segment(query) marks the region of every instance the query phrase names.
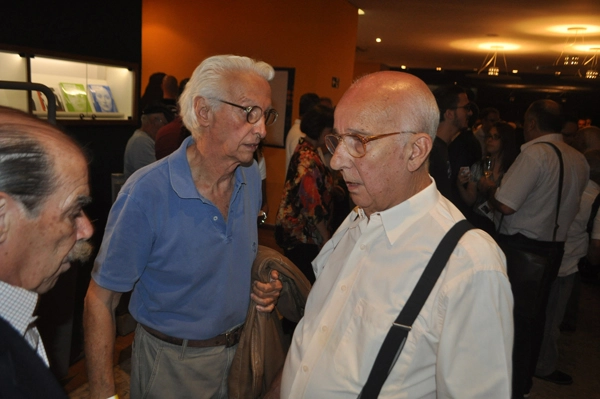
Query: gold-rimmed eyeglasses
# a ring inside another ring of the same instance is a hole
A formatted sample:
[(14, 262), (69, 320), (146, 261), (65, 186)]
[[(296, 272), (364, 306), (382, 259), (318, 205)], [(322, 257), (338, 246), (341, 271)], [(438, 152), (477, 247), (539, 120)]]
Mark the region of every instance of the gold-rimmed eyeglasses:
[[(263, 115), (263, 111), (261, 107), (257, 106), (248, 106), (246, 107), (233, 103), (219, 99), (217, 99), (218, 101), (229, 105), (235, 107), (242, 109), (246, 114), (246, 119), (249, 124), (254, 124), (260, 120)], [(273, 124), (277, 120), (278, 116), (278, 112), (273, 109), (269, 109), (264, 113), (265, 119), (265, 125), (268, 126)]]
[(360, 158), (366, 156), (366, 147), (368, 142), (391, 136), (406, 133), (414, 134), (415, 132), (404, 131), (402, 132), (395, 132), (378, 135), (364, 135), (352, 133), (342, 134), (330, 134), (326, 135), (325, 140), (326, 145), (331, 154), (333, 155), (340, 142), (343, 142), (346, 149), (351, 156), (355, 158)]

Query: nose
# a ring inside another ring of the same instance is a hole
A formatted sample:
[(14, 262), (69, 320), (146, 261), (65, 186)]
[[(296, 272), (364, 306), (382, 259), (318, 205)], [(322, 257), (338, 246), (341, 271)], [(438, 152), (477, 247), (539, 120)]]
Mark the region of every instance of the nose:
[(348, 160), (350, 156), (347, 151), (344, 144), (340, 141), (337, 146), (334, 152), (330, 161), (330, 165), (332, 169), (336, 170), (340, 170), (347, 166)]
[(254, 126), (256, 131), (254, 133), (258, 134), (261, 140), (265, 138), (267, 133), (266, 128), (266, 119), (264, 114)]
[(81, 217), (77, 218), (76, 226), (77, 230), (77, 240), (86, 240), (90, 239), (93, 234), (94, 229), (87, 215), (84, 213)]

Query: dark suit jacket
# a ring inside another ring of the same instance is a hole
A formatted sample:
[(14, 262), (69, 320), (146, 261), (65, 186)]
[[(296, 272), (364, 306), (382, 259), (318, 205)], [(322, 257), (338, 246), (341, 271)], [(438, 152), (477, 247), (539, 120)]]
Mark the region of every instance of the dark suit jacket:
[(59, 398), (66, 399), (67, 395), (43, 361), (19, 333), (4, 319), (0, 318), (0, 399), (40, 398), (49, 399)]

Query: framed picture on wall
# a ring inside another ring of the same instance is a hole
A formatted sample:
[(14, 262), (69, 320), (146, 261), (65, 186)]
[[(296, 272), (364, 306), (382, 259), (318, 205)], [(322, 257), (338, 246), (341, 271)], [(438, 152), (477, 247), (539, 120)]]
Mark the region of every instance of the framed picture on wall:
[(271, 87), (272, 94), (272, 107), (278, 112), (279, 116), (274, 124), (267, 127), (267, 134), (265, 140), (266, 145), (277, 147), (285, 147), (285, 137), (291, 126), (293, 96), (295, 72), (295, 68), (287, 68), (275, 67), (275, 77), (269, 82)]
[(87, 94), (85, 88), (83, 84), (75, 83), (69, 83), (61, 82), (59, 84), (65, 103), (67, 111), (72, 112), (80, 112), (82, 113), (91, 112), (91, 108), (87, 98)]
[(110, 89), (109, 85), (92, 84), (88, 84), (89, 93), (90, 93), (94, 109), (97, 112), (117, 112), (117, 108)]

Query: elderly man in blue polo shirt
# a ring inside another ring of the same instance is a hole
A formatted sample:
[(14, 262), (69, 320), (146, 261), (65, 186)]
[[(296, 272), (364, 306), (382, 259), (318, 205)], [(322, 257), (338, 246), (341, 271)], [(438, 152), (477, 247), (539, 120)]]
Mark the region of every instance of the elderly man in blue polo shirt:
[(111, 211), (86, 298), (84, 321), (86, 341), (86, 358), (92, 398), (107, 398), (115, 394), (112, 360), (115, 327), (114, 309), (122, 292), (132, 291), (129, 309), (137, 324), (132, 359), (131, 396), (148, 398), (227, 397), (227, 377), (251, 297), (258, 305), (258, 311), (271, 312), (282, 286), (275, 271), (269, 283), (251, 282), (251, 266), (257, 252), (258, 238), (256, 219), (261, 206), (261, 177), (252, 155), (266, 134), (266, 126), (276, 121), (277, 113), (271, 106), (271, 91), (268, 81), (274, 77), (274, 69), (268, 64), (237, 56), (214, 56), (203, 61), (194, 72), (180, 100), (182, 120), (192, 134), (173, 154), (134, 173), (122, 189)]

